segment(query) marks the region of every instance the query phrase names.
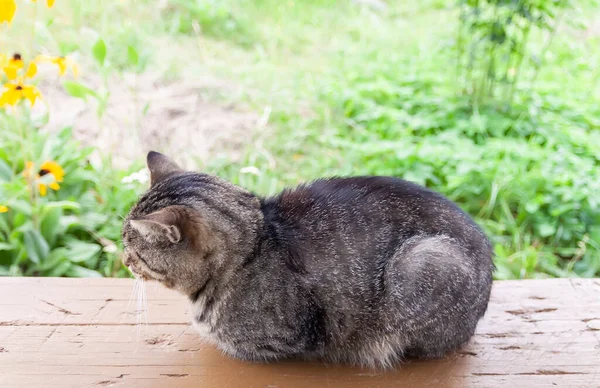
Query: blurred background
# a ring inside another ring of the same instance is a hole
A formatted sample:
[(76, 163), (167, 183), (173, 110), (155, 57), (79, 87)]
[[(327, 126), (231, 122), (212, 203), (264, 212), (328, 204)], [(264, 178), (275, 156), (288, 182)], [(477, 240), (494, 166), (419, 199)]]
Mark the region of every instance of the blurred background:
[(0, 99), (0, 274), (14, 276), (130, 276), (119, 260), (121, 221), (148, 183), (143, 161), (149, 149), (165, 152), (185, 166), (224, 177), (259, 194), (273, 194), (284, 187), (322, 176), (371, 174), (396, 176), (422, 184), (446, 195), (476, 219), (494, 242), (498, 279), (549, 277), (600, 276), (600, 6), (593, 0), (424, 0), (420, 1), (366, 0), (114, 0), (92, 1), (1, 0), (0, 7), (0, 46), (3, 90)]

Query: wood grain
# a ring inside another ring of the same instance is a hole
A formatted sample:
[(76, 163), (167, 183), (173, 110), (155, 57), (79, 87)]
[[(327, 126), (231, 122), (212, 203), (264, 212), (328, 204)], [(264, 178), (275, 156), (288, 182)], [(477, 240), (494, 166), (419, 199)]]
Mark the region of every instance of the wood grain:
[(0, 387), (270, 387), (471, 387), (600, 387), (600, 279), (562, 279), (495, 282), (487, 314), (478, 327), (477, 335), (466, 348), (441, 360), (431, 361), (411, 361), (392, 371), (384, 372), (313, 363), (289, 362), (267, 365), (249, 364), (230, 359), (201, 341), (190, 326), (187, 301), (179, 295), (154, 284), (148, 284), (148, 325), (136, 325), (136, 317), (128, 303), (134, 283), (128, 279), (94, 279), (0, 278)]

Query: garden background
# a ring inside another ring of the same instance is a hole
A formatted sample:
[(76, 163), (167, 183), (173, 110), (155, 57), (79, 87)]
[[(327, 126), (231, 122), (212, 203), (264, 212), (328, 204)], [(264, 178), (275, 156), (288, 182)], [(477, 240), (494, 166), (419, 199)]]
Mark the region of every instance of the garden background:
[(0, 275), (16, 276), (130, 276), (119, 260), (121, 220), (148, 184), (143, 162), (148, 149), (164, 152), (188, 167), (222, 176), (260, 194), (273, 194), (284, 187), (322, 176), (372, 174), (397, 176), (423, 184), (450, 197), (484, 226), (495, 247), (498, 279), (547, 277), (600, 276), (600, 7), (595, 1), (535, 0), (434, 0), (412, 1), (352, 0), (117, 0), (95, 1), (63, 0), (0, 0), (0, 45), (3, 89), (0, 106)]

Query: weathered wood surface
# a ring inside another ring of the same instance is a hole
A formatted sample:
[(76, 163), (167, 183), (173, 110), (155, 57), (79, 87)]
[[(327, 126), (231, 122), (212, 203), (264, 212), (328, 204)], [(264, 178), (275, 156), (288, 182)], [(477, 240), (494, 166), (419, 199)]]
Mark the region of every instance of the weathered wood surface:
[(470, 345), (460, 352), (437, 361), (412, 361), (393, 371), (381, 372), (312, 363), (290, 362), (268, 365), (248, 364), (227, 358), (211, 347), (203, 344), (191, 327), (186, 299), (153, 283), (147, 286), (148, 304), (148, 325), (139, 327), (128, 303), (134, 282), (127, 279), (76, 279), (0, 278), (0, 387), (250, 387), (504, 387), (600, 387), (600, 279), (569, 279), (495, 282), (489, 310)]

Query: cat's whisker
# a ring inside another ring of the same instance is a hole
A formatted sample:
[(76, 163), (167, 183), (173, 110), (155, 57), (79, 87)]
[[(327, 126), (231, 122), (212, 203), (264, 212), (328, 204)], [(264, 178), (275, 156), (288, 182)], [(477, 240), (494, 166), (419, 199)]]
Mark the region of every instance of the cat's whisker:
[(147, 336), (148, 330), (148, 303), (147, 298), (146, 283), (144, 282), (142, 290), (142, 295), (143, 321), (144, 325), (145, 333)]
[(132, 311), (132, 313), (135, 317), (135, 323), (137, 335), (136, 347), (135, 348), (134, 353), (138, 353), (137, 352), (139, 345), (139, 336), (140, 338), (139, 332), (140, 316), (139, 312), (140, 308), (139, 309), (140, 301), (140, 295), (142, 284), (142, 279), (136, 275), (135, 278), (132, 294), (129, 301), (128, 306), (128, 310)]
[(136, 323), (137, 339), (137, 343), (139, 344), (141, 336), (141, 331), (142, 309), (142, 305), (143, 291), (144, 287), (145, 287), (143, 278), (139, 278), (140, 280), (140, 284), (137, 296), (136, 311)]
[(136, 276), (134, 283), (134, 284), (131, 295), (130, 296), (127, 307), (127, 310), (131, 310), (133, 306), (133, 301), (136, 295), (136, 291), (138, 286), (138, 279)]
[(140, 278), (137, 298), (136, 321), (137, 330), (138, 342), (141, 336), (141, 328), (143, 323), (145, 335), (148, 330), (147, 304), (146, 287), (146, 281), (142, 278)]

